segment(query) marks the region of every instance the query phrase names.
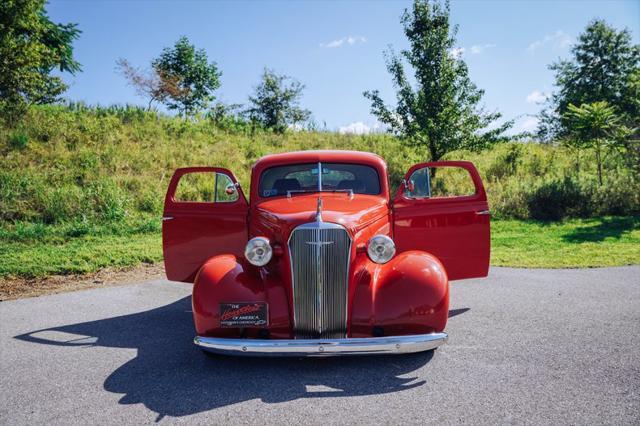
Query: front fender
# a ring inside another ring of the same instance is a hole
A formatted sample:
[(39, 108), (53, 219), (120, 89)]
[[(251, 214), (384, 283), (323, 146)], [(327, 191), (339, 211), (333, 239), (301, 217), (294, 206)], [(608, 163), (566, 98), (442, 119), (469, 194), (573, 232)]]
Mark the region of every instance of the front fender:
[(380, 334), (387, 336), (396, 335), (419, 334), (443, 331), (447, 323), (449, 302), (449, 288), (447, 274), (442, 264), (434, 255), (421, 251), (407, 251), (398, 255), (386, 264), (374, 264), (366, 256), (361, 256), (358, 266), (360, 270), (355, 273), (356, 283), (351, 312), (351, 322), (350, 333), (351, 337), (365, 337)]
[(192, 301), (194, 319), (196, 331), (200, 336), (223, 337), (239, 337), (240, 329), (236, 328), (224, 328), (220, 326), (220, 303), (257, 302), (266, 302), (268, 306), (269, 324), (264, 327), (246, 328), (242, 337), (257, 337), (260, 328), (267, 328), (273, 338), (289, 338), (290, 330), (287, 297), (283, 286), (279, 279), (271, 274), (263, 268), (256, 268), (242, 260), (237, 259), (234, 255), (219, 255), (210, 259), (202, 266), (195, 279)]

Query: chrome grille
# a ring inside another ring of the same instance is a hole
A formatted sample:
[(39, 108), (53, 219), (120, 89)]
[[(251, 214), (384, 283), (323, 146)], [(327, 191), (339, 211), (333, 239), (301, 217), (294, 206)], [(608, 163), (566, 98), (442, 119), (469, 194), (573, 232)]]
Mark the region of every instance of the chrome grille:
[(340, 225), (320, 221), (299, 226), (293, 231), (289, 240), (289, 246), (292, 274), (294, 322), (294, 334), (296, 338), (346, 338), (348, 282), (351, 240), (346, 230)]

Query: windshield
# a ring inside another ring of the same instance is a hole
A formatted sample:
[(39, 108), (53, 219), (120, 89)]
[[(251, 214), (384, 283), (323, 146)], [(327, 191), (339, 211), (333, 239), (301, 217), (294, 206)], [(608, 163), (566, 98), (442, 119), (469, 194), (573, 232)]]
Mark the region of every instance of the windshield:
[(376, 195), (380, 193), (380, 183), (378, 173), (373, 167), (357, 164), (329, 163), (307, 163), (273, 167), (264, 171), (260, 177), (259, 194), (263, 197), (269, 197), (307, 192), (328, 191), (339, 191), (352, 192), (356, 194), (365, 194)]

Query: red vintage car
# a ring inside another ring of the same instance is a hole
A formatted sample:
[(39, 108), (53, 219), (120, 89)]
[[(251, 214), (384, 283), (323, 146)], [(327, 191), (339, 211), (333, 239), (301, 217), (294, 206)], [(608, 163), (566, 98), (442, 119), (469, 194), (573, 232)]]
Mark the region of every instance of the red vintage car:
[[(178, 168), (170, 183), (165, 202), (163, 222), (163, 249), (167, 276), (170, 280), (194, 283), (192, 300), (197, 344), (207, 352), (244, 355), (286, 355), (301, 356), (403, 353), (431, 350), (445, 342), (449, 303), (449, 281), (488, 275), (490, 247), (489, 213), (485, 190), (477, 170), (469, 161), (448, 161), (418, 164), (410, 168), (395, 195), (391, 196), (385, 161), (372, 153), (345, 151), (305, 151), (264, 156), (253, 165), (249, 201), (231, 171), (215, 167)], [(437, 195), (433, 193), (435, 170), (460, 170), (470, 183), (469, 193)]]

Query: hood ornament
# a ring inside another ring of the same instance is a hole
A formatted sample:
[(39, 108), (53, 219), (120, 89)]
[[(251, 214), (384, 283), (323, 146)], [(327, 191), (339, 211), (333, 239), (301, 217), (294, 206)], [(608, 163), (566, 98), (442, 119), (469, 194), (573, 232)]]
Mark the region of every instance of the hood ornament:
[(317, 209), (315, 218), (317, 222), (322, 222), (322, 201), (321, 197), (318, 197), (317, 202)]

